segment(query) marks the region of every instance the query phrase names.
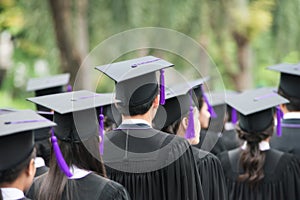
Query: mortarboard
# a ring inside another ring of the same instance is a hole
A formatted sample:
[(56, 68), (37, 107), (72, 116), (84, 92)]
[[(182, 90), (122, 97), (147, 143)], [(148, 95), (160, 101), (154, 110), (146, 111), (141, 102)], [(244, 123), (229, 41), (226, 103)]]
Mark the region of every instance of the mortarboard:
[(18, 110), (7, 108), (0, 108), (0, 115), (6, 114), (17, 111)]
[(48, 127), (55, 126), (55, 123), (52, 122), (30, 110), (26, 110), (22, 111), (17, 111), (1, 115), (0, 116), (0, 171), (8, 169), (13, 167), (20, 163), (28, 157), (31, 153), (34, 147), (34, 137), (33, 130)]
[[(284, 103), (288, 103), (288, 100), (282, 97), (275, 92), (269, 88), (258, 88), (260, 89), (251, 90), (243, 92), (232, 97), (226, 99), (227, 104), (236, 109), (239, 113), (239, 125), (242, 130), (252, 133), (263, 131), (272, 123), (275, 112), (274, 108), (280, 104)], [(280, 122), (279, 109), (277, 109), (277, 123), (279, 126), (276, 131), (280, 131)]]
[[(35, 91), (35, 95), (36, 97), (46, 95), (52, 94), (61, 93), (65, 91), (64, 86), (68, 84), (69, 83), (70, 75), (71, 74), (67, 73), (65, 74), (61, 74), (53, 76), (44, 77), (40, 78), (33, 78), (28, 81), (27, 86), (27, 91)], [(47, 109), (46, 108), (39, 105), (37, 105), (37, 109), (40, 111), (49, 111), (51, 110)]]
[(299, 87), (300, 83), (300, 63), (296, 64), (292, 64), (284, 63), (283, 64), (279, 64), (272, 66), (268, 67), (268, 69), (280, 72), (281, 73), (280, 80), (279, 88), (289, 97), (300, 99)]
[(158, 90), (158, 82), (156, 76), (156, 71), (161, 71), (160, 80), (160, 104), (164, 103), (165, 96), (164, 83), (164, 68), (175, 66), (173, 64), (166, 61), (160, 58), (149, 56), (118, 62), (101, 66), (97, 66), (96, 69), (102, 72), (108, 76), (116, 82), (116, 99), (120, 100), (124, 106), (136, 106), (141, 105), (154, 99)]
[(192, 81), (189, 82), (189, 85), (191, 85), (198, 100), (199, 105), (198, 106), (200, 110), (202, 106), (201, 104), (202, 100), (203, 98), (208, 107), (208, 110), (212, 118), (216, 118), (217, 117), (215, 112), (208, 99), (207, 95), (204, 91), (203, 87), (203, 83), (209, 80), (209, 77), (206, 77), (202, 79), (201, 78), (196, 80)]
[[(77, 142), (84, 141), (93, 136), (101, 135), (103, 138), (103, 121), (102, 106), (112, 104), (113, 100), (113, 94), (96, 94), (96, 93), (84, 90), (79, 91), (68, 92), (31, 98), (27, 99), (32, 102), (43, 106), (49, 109), (54, 110), (54, 116), (53, 120), (58, 125), (53, 129), (51, 138), (54, 150), (55, 151), (58, 164), (67, 176), (72, 176), (61, 154), (58, 146), (56, 142), (56, 137), (63, 141), (70, 142)], [(98, 118), (95, 108), (100, 108), (100, 119), (98, 123)], [(103, 139), (100, 144), (100, 151), (103, 146)], [(100, 129), (98, 128), (99, 124), (100, 122)]]
[[(198, 109), (198, 100), (194, 92), (193, 87), (195, 82), (193, 82), (192, 85), (189, 83), (182, 83), (175, 85), (169, 86), (171, 87), (166, 88), (166, 101), (165, 105), (161, 105), (158, 109), (155, 117), (153, 121), (156, 127), (159, 128), (163, 127), (164, 128), (170, 125), (179, 119), (181, 119), (184, 115), (189, 114), (188, 127), (186, 131), (186, 138), (191, 138), (195, 137), (194, 123), (193, 112), (193, 108), (195, 105)], [(197, 85), (199, 82), (203, 83), (204, 79), (197, 81)]]

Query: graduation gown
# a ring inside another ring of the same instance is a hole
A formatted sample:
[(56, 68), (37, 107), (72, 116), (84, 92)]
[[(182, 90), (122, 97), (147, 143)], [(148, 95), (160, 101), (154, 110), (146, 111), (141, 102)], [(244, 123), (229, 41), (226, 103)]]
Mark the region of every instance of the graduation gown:
[(242, 145), (242, 144), (241, 140), (239, 140), (238, 136), (235, 130), (233, 129), (229, 130), (224, 130), (222, 133), (221, 139), (220, 139), (224, 146), (226, 150), (231, 150), (236, 148)]
[[(290, 153), (295, 155), (299, 160), (300, 158), (300, 147), (299, 143), (300, 139), (300, 119), (283, 119), (282, 122), (282, 133), (281, 137), (279, 137), (275, 134), (273, 135), (271, 139), (270, 144), (272, 147), (281, 151)], [(299, 126), (297, 127), (293, 127), (294, 125)]]
[(192, 147), (193, 152), (197, 166), (201, 181), (204, 197), (204, 199), (209, 200), (224, 200), (228, 199), (227, 187), (226, 186), (225, 178), (221, 163), (217, 157), (210, 153), (199, 149), (195, 147)]
[(137, 200), (157, 199), (162, 200), (177, 200), (188, 199), (192, 200), (196, 199), (200, 200), (203, 199), (203, 195), (199, 176), (191, 147), (185, 139), (156, 130), (145, 124), (121, 124), (118, 129), (107, 133), (104, 141), (104, 152), (103, 159), (106, 166), (107, 174), (109, 178), (122, 184), (128, 191), (132, 199)]
[(201, 128), (200, 137), (200, 142), (196, 145), (193, 146), (196, 147), (205, 151), (211, 152), (212, 154), (216, 155), (226, 150), (226, 149), (221, 138), (221, 134), (210, 130), (202, 129)]
[(251, 189), (247, 183), (248, 182), (241, 182), (237, 181), (238, 175), (243, 171), (239, 166), (239, 157), (241, 152), (241, 148), (237, 148), (228, 152), (227, 151), (220, 154), (219, 157), (223, 167), (226, 179), (228, 190), (230, 200), (242, 199), (245, 200), (273, 200), (294, 199), (292, 200), (300, 199), (300, 166), (299, 162), (295, 157), (290, 154), (287, 154), (274, 149), (272, 149), (265, 151), (266, 155), (265, 163), (264, 168), (264, 174), (265, 176), (255, 189)]
[[(93, 173), (91, 173), (86, 176), (82, 178), (78, 179), (70, 179), (67, 181), (74, 181), (76, 184), (76, 189), (74, 189), (73, 198), (75, 200), (81, 200), (85, 199), (92, 200), (112, 200), (110, 199), (119, 200), (126, 200), (130, 199), (126, 190), (121, 185), (117, 183), (100, 176)], [(41, 183), (46, 176), (44, 175), (37, 178), (32, 185), (27, 195), (28, 198), (37, 199), (36, 195), (37, 195), (41, 185)], [(62, 199), (65, 199), (64, 194)]]
[(35, 177), (41, 176), (41, 175), (46, 173), (47, 171), (48, 173), (49, 168), (45, 166), (40, 166), (42, 167), (37, 167), (36, 170)]

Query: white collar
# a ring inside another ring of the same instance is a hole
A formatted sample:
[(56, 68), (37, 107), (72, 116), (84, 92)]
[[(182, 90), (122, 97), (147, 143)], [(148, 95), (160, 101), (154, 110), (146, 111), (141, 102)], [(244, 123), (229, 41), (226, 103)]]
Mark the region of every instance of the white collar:
[(285, 114), (284, 113), (283, 119), (300, 119), (300, 112), (289, 112)]
[(35, 161), (35, 167), (38, 168), (45, 166), (45, 162), (43, 158), (41, 157), (36, 157), (34, 161)]
[[(270, 145), (269, 142), (265, 141), (261, 141), (259, 144), (259, 150), (261, 151), (265, 151), (270, 149)], [(241, 149), (246, 150), (247, 148), (247, 141), (245, 141), (241, 147)]]
[(123, 120), (122, 124), (139, 124), (140, 123), (150, 125), (148, 126), (153, 127), (149, 124), (150, 123), (145, 120), (141, 119), (125, 119), (127, 120)]
[(235, 128), (235, 124), (234, 124), (230, 122), (226, 122), (224, 126), (224, 129), (228, 131), (230, 130), (234, 130)]
[(13, 188), (1, 188), (3, 199), (4, 200), (12, 200), (21, 199), (25, 197), (23, 191), (19, 190), (21, 189)]
[(73, 164), (70, 168), (70, 170), (73, 175), (73, 176), (67, 178), (70, 179), (79, 179), (84, 177), (91, 173), (91, 171), (87, 171), (87, 170), (80, 169), (74, 165)]

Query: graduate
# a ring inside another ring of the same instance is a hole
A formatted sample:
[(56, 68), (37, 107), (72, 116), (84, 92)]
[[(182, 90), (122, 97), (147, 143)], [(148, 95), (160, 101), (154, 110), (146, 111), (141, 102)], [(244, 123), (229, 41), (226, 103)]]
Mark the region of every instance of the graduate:
[(35, 173), (35, 167), (34, 160), (35, 156), (34, 141), (34, 135), (33, 130), (41, 128), (50, 127), (56, 124), (42, 117), (33, 111), (27, 110), (25, 111), (19, 111), (9, 112), (0, 115), (0, 200), (14, 200), (27, 199), (24, 194), (29, 188), (32, 183)]
[(279, 105), (283, 113), (283, 118), (282, 122), (278, 124), (277, 128), (280, 129), (281, 127), (281, 131), (277, 132), (280, 134), (272, 136), (271, 143), (272, 147), (282, 151), (291, 153), (295, 155), (300, 159), (300, 144), (299, 146), (300, 138), (300, 94), (299, 90), (300, 80), (300, 64), (279, 64), (268, 68), (271, 70), (279, 71), (281, 73), (279, 86), (278, 89), (278, 94), (289, 100), (289, 103)]
[[(69, 72), (68, 73), (56, 75), (39, 78), (32, 78), (28, 81), (26, 90), (29, 92), (34, 92), (36, 97), (40, 96), (53, 94), (60, 93), (66, 91), (66, 86), (69, 82), (70, 76)], [(45, 128), (43, 129), (35, 130), (35, 144), (37, 152), (37, 156), (35, 162), (37, 168), (35, 176), (38, 176), (48, 171), (48, 166), (49, 166), (51, 146), (50, 143), (50, 128)], [(53, 113), (51, 110), (40, 105), (36, 105), (37, 113), (48, 119), (52, 121), (53, 119)]]
[[(228, 150), (234, 149), (240, 146), (242, 142), (241, 141), (238, 137), (238, 136), (235, 130), (235, 125), (238, 119), (237, 118), (237, 114), (236, 110), (231, 108), (230, 106), (225, 103), (225, 99), (228, 98), (232, 97), (238, 93), (231, 91), (225, 91), (223, 92), (212, 92), (210, 93), (212, 101), (211, 104), (212, 105), (217, 116), (216, 118), (212, 118), (210, 122), (210, 130), (221, 133), (219, 140), (214, 148)], [(220, 147), (216, 146), (220, 145)]]
[[(203, 83), (207, 81), (209, 79), (207, 78), (203, 78), (205, 79), (200, 79), (189, 82), (189, 85), (194, 85), (193, 89), (198, 101), (199, 112), (199, 119), (201, 126), (200, 138), (200, 142), (199, 143), (194, 145), (196, 147), (203, 150), (208, 151), (216, 155), (221, 152), (226, 150), (220, 138), (221, 135), (220, 132), (222, 130), (223, 124), (223, 119), (220, 123), (220, 119), (222, 119), (222, 114), (223, 114), (224, 117), (224, 113), (220, 113), (219, 112), (219, 117), (210, 103), (207, 95), (204, 91), (203, 87)], [(198, 84), (194, 84), (198, 82), (200, 83)], [(211, 127), (211, 121), (213, 125)]]
[(274, 114), (276, 114), (276, 106), (279, 104), (286, 104), (288, 101), (276, 93), (264, 88), (244, 92), (232, 98), (226, 100), (229, 105), (236, 109), (239, 113), (239, 120), (237, 126), (237, 131), (239, 138), (243, 140), (244, 144), (239, 148), (227, 152), (222, 152), (219, 156), (221, 162), (225, 173), (229, 196), (229, 199), (258, 200), (273, 199), (271, 200), (294, 199), (300, 199), (300, 195), (299, 191), (300, 185), (300, 163), (294, 156), (274, 149), (270, 147), (269, 141), (274, 131)]
[[(199, 143), (199, 136), (201, 127), (199, 119), (199, 114), (198, 101), (191, 88), (195, 86), (187, 83), (182, 83), (182, 84), (171, 86), (167, 92), (166, 101), (165, 105), (159, 108), (158, 112), (154, 121), (159, 126), (161, 122), (165, 122), (162, 131), (182, 137), (187, 139), (191, 145), (195, 145)], [(224, 173), (220, 162), (218, 158), (209, 152), (201, 150), (195, 147), (192, 147), (193, 152), (199, 174), (201, 180), (204, 197), (204, 199), (225, 200), (227, 199), (227, 186), (226, 188)], [(166, 114), (166, 120), (164, 118)]]
[[(116, 199), (125, 200), (130, 199), (125, 189), (119, 184), (105, 178), (106, 174), (100, 155), (103, 142), (99, 143), (100, 135), (103, 137), (103, 126), (102, 122), (103, 116), (98, 117), (95, 108), (99, 109), (103, 106), (111, 103), (113, 96), (104, 94), (98, 94), (88, 91), (82, 90), (80, 91), (63, 93), (31, 98), (28, 100), (52, 110), (54, 110), (54, 121), (57, 125), (51, 132), (52, 152), (51, 150), (50, 168), (48, 173), (38, 177), (34, 182), (28, 194), (30, 198), (42, 200), (45, 199), (57, 199), (76, 200), (87, 199), (91, 200), (95, 199), (100, 200)], [(99, 130), (99, 123), (101, 124), (101, 128)]]
[[(165, 98), (164, 78), (163, 69), (174, 65), (164, 60), (151, 56), (147, 56), (140, 58), (119, 62), (97, 67), (96, 68), (115, 80), (116, 99), (120, 101), (116, 105), (122, 115), (122, 123), (116, 129), (105, 134), (104, 151), (103, 159), (106, 166), (108, 177), (122, 184), (128, 191), (132, 199), (138, 200), (157, 199), (162, 200), (203, 199), (202, 189), (191, 147), (188, 142), (183, 138), (172, 135), (153, 129), (152, 125), (152, 121), (159, 105), (164, 103)], [(156, 71), (160, 71), (160, 79), (159, 84), (156, 76)]]

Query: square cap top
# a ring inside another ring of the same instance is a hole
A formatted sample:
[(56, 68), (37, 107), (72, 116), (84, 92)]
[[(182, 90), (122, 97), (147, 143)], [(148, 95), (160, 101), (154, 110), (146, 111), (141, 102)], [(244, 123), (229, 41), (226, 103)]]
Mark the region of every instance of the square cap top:
[(173, 64), (160, 58), (159, 58), (152, 56), (145, 56), (147, 57), (142, 57), (134, 59), (118, 62), (96, 67), (96, 69), (102, 72), (118, 83), (119, 82), (125, 81), (134, 78), (151, 73), (155, 72), (161, 69), (174, 66)]
[(61, 74), (53, 76), (44, 77), (40, 78), (33, 78), (28, 81), (27, 86), (27, 91), (34, 91), (43, 90), (56, 87), (63, 86), (69, 83), (70, 75), (69, 73), (64, 73), (66, 74)]
[(226, 99), (226, 103), (237, 110), (240, 113), (246, 116), (255, 113), (272, 108), (280, 104), (283, 104), (288, 103), (288, 100), (277, 94), (276, 92), (269, 88), (258, 88), (260, 89), (256, 89), (243, 92), (232, 97)]
[(225, 105), (226, 103), (226, 99), (232, 97), (233, 97), (239, 93), (234, 91), (228, 90), (225, 91), (214, 91), (210, 92), (208, 96), (211, 100), (210, 101), (211, 105), (214, 106)]
[(26, 99), (36, 104), (38, 104), (55, 111), (56, 112), (60, 114), (65, 114), (94, 108), (111, 104), (114, 102), (114, 95), (113, 93), (105, 94), (99, 94), (89, 91), (85, 90), (82, 90), (78, 91), (68, 92), (37, 97), (35, 97)]
[(283, 64), (279, 64), (267, 67), (270, 70), (272, 70), (287, 74), (296, 75), (296, 76), (300, 76), (300, 63), (295, 64), (285, 63), (281, 63)]
[(166, 88), (166, 99), (170, 99), (174, 97), (179, 97), (177, 96), (185, 95), (192, 89), (197, 87), (201, 85), (208, 80), (209, 80), (209, 77), (203, 77), (205, 78), (198, 79), (193, 81), (181, 83), (174, 85), (171, 86)]
[(0, 115), (6, 114), (17, 111), (17, 110), (9, 108), (0, 108)]
[(24, 110), (22, 111), (18, 111), (9, 113), (2, 115), (0, 115), (0, 137), (22, 132), (30, 131), (42, 128), (51, 127), (56, 125), (54, 122), (50, 121), (43, 117), (30, 110)]

